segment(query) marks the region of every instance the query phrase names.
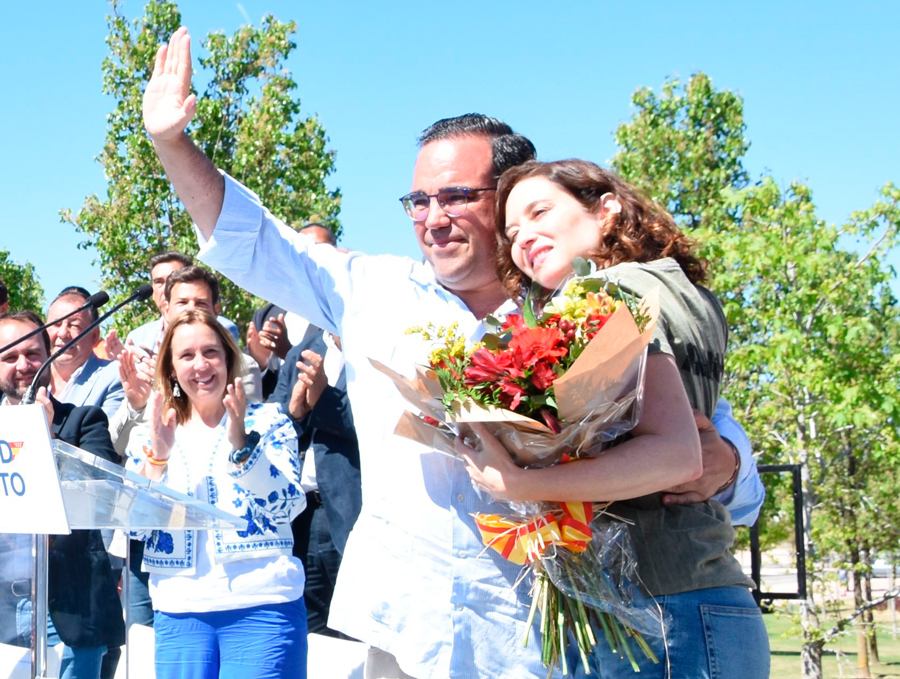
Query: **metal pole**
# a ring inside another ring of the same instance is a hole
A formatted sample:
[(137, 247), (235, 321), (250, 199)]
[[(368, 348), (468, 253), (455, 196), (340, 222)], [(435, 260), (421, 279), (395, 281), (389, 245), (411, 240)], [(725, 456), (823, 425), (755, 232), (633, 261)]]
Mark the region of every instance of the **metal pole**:
[(47, 645), (48, 597), (49, 535), (33, 535), (34, 570), (32, 585), (32, 679), (41, 679), (47, 675)]
[(125, 679), (130, 679), (130, 629), (131, 623), (130, 616), (130, 583), (131, 561), (131, 549), (130, 530), (125, 530), (126, 539), (125, 541), (126, 547), (125, 568), (123, 572), (122, 589), (122, 593), (126, 631), (125, 650), (124, 656), (126, 665)]
[(759, 605), (762, 597), (761, 586), (761, 560), (759, 530), (759, 520), (757, 520), (750, 529), (751, 561), (751, 576), (756, 585), (753, 595), (756, 600), (757, 605)]
[(794, 511), (795, 515), (795, 538), (797, 569), (798, 591), (801, 599), (805, 599), (807, 595), (805, 540), (801, 470), (799, 465), (792, 465)]

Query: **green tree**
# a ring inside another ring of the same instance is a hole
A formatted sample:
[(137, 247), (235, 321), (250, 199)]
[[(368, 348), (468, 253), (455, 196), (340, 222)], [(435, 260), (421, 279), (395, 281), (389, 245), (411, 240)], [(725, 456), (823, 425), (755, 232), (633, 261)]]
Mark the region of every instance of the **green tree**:
[[(723, 301), (731, 331), (724, 395), (732, 402), (764, 462), (801, 464), (804, 489), (805, 543), (808, 560), (808, 598), (801, 603), (804, 677), (820, 677), (823, 646), (861, 617), (872, 602), (861, 592), (853, 612), (824, 614), (821, 582), (826, 559), (835, 559), (864, 573), (867, 555), (897, 539), (898, 417), (900, 410), (900, 318), (891, 285), (895, 277), (884, 256), (896, 246), (900, 217), (900, 191), (888, 183), (875, 206), (855, 214), (841, 228), (818, 219), (810, 190), (801, 183), (782, 189), (768, 176), (751, 185), (741, 162), (747, 149), (741, 99), (733, 93), (716, 91), (707, 76), (697, 73), (685, 85), (673, 80), (665, 84), (661, 96), (641, 89), (634, 96), (635, 116), (615, 133), (622, 148), (612, 162), (618, 171), (672, 211), (679, 223), (701, 242), (713, 274), (711, 286)], [(786, 495), (770, 485), (770, 503), (764, 510), (770, 529), (785, 525)], [(859, 239), (863, 255), (846, 248), (850, 238)], [(783, 539), (783, 529), (769, 535)]]
[[(335, 153), (326, 149), (327, 137), (316, 117), (301, 117), (296, 83), (283, 65), (296, 44), (291, 39), (296, 25), (267, 16), (260, 27), (244, 26), (230, 36), (212, 32), (202, 44), (208, 55), (198, 61), (203, 69), (194, 79), (207, 81), (204, 92), (198, 95), (198, 113), (189, 131), (197, 145), (221, 168), (259, 194), (266, 205), (284, 221), (298, 229), (310, 221), (323, 223), (339, 235), (340, 192), (328, 190), (324, 181), (334, 170)], [(107, 41), (110, 53), (103, 63), (103, 89), (116, 103), (108, 118), (106, 141), (98, 158), (108, 179), (106, 197), (88, 196), (77, 214), (63, 209), (60, 217), (84, 236), (83, 248), (94, 247), (98, 253), (103, 287), (120, 300), (147, 277), (147, 262), (152, 254), (170, 249), (192, 254), (198, 249), (190, 220), (166, 178), (143, 126), (141, 112), (143, 92), (149, 79), (157, 49), (181, 23), (176, 3), (150, 0), (143, 17), (130, 24), (113, 2)], [(222, 312), (244, 327), (259, 301), (222, 278)], [(148, 304), (124, 309), (116, 319), (117, 327), (127, 329), (152, 318), (154, 311)]]
[(33, 265), (29, 263), (20, 264), (11, 259), (9, 251), (4, 249), (0, 249), (0, 280), (7, 286), (9, 293), (9, 309), (14, 310), (32, 310), (40, 313), (43, 305), (43, 290), (40, 284)]

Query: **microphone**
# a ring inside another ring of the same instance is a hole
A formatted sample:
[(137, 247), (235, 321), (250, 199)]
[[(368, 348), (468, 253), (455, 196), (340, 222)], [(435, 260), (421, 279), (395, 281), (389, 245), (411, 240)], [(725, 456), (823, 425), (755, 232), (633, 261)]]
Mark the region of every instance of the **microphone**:
[(78, 311), (91, 307), (97, 309), (106, 304), (110, 300), (108, 293), (104, 291), (100, 291), (90, 296), (85, 303)]
[(50, 320), (45, 324), (26, 334), (9, 344), (0, 349), (0, 354), (35, 335), (53, 325), (61, 321), (89, 308), (98, 309), (104, 305), (109, 301), (109, 295), (104, 291), (100, 291), (90, 296), (82, 306), (60, 317)]
[[(126, 305), (134, 301), (145, 301), (152, 296), (152, 284), (146, 283), (137, 288), (130, 296), (94, 321), (79, 334), (54, 353), (43, 363), (20, 401), (22, 405), (33, 404), (38, 384), (42, 376), (57, 357), (65, 352), (113, 314)], [(97, 295), (106, 295), (106, 293), (97, 293)]]

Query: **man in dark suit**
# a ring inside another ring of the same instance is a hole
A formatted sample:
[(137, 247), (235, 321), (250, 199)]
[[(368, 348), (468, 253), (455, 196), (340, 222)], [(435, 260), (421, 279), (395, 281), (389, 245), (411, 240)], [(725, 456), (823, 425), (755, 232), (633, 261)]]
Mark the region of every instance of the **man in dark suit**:
[(303, 560), (306, 573), (305, 597), (310, 632), (337, 635), (327, 628), (328, 613), (342, 554), (350, 532), (359, 515), (362, 502), (358, 444), (346, 388), (346, 380), (339, 338), (318, 330), (289, 351), (281, 368), (277, 385), (270, 401), (279, 403), (292, 420), (298, 433), (300, 451), (304, 461), (301, 483), (307, 493), (307, 508), (294, 522), (294, 555)]
[[(49, 606), (51, 625), (50, 643), (56, 635), (65, 645), (59, 677), (99, 677), (101, 662), (108, 646), (121, 646), (125, 641), (124, 619), (108, 557), (99, 530), (74, 530), (68, 535), (52, 536), (49, 556)], [(58, 401), (46, 393), (45, 383), (39, 391), (36, 401), (44, 405), (52, 436), (111, 461), (118, 461), (108, 430), (107, 417), (100, 408), (93, 406), (80, 407)], [(0, 354), (0, 385), (3, 406), (17, 406), (38, 370), (49, 354), (50, 341), (46, 332), (42, 332)], [(42, 325), (41, 319), (33, 312), (21, 311), (0, 315), (0, 346), (5, 346)], [(28, 626), (22, 615), (22, 623), (19, 627), (20, 643), (27, 645)], [(20, 613), (28, 610), (18, 602), (17, 608)]]

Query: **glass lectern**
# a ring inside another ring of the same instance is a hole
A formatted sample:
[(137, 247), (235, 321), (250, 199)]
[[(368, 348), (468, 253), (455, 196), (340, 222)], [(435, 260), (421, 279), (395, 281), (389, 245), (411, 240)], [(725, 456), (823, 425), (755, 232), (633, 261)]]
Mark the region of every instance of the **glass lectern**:
[[(51, 445), (56, 464), (66, 518), (71, 529), (122, 529), (127, 535), (130, 530), (151, 529), (179, 530), (190, 529), (247, 529), (247, 520), (227, 513), (187, 495), (177, 492), (73, 446), (54, 439)], [(7, 529), (7, 533), (0, 533), (0, 670), (0, 676), (41, 678), (51, 676), (58, 662), (48, 663), (47, 629), (48, 615), (47, 600), (49, 535), (14, 534)], [(127, 577), (123, 577), (123, 601), (128, 602)], [(127, 643), (123, 659), (128, 669), (128, 647)], [(23, 629), (28, 623), (30, 617), (31, 630)], [(126, 604), (126, 626), (129, 622)], [(30, 607), (33, 615), (25, 615)]]

